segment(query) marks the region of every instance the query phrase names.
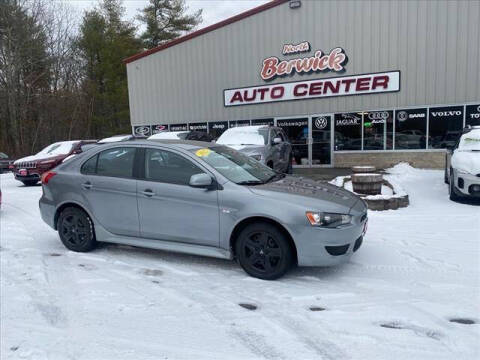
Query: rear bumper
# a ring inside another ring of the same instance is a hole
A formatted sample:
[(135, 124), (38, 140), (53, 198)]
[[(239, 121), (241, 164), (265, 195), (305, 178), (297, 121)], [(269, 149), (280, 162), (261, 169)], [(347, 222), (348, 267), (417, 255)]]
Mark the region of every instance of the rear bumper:
[(24, 176), (22, 176), (15, 172), (14, 175), (15, 179), (21, 181), (30, 181), (35, 180), (40, 181), (41, 177), (42, 176), (38, 173), (30, 173), (29, 171), (28, 175)]
[(55, 216), (56, 208), (54, 204), (48, 200), (43, 196), (42, 196), (39, 201), (39, 207), (41, 216), (43, 221), (48, 225), (54, 229), (55, 229)]

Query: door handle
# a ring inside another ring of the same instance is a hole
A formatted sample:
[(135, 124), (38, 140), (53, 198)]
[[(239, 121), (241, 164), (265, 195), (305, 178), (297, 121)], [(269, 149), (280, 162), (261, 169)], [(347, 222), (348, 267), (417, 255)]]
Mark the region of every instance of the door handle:
[(155, 194), (152, 190), (148, 189), (145, 190), (141, 192), (141, 193), (146, 196), (149, 197), (151, 197), (155, 195)]
[(93, 185), (88, 181), (82, 184), (82, 186), (83, 188), (87, 190), (92, 188)]

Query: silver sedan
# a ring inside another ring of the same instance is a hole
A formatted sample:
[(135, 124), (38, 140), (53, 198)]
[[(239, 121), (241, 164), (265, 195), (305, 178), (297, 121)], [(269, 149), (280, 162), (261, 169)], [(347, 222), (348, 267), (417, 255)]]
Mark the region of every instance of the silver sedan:
[(258, 278), (271, 280), (282, 276), (295, 264), (302, 266), (329, 266), (347, 261), (360, 246), (366, 229), (367, 208), (364, 202), (352, 193), (329, 184), (318, 183), (308, 179), (280, 174), (250, 157), (224, 146), (200, 142), (145, 140), (135, 140), (130, 142), (101, 145), (75, 157), (42, 176), (43, 192), (39, 205), (43, 220), (59, 232), (60, 239), (69, 250), (83, 252), (93, 250), (99, 241), (237, 260), (247, 273)]

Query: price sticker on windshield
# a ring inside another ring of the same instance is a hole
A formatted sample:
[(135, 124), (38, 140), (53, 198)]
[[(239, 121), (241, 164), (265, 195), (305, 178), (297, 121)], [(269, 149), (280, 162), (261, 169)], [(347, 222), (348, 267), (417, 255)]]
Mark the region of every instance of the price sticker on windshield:
[(200, 157), (204, 157), (208, 156), (211, 152), (211, 150), (206, 148), (202, 148), (204, 149), (200, 149), (195, 152), (196, 156)]

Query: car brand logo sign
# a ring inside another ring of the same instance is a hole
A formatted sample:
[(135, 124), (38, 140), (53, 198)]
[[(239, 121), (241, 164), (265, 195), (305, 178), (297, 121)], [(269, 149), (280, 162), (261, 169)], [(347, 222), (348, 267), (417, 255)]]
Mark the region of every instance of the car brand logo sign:
[(316, 128), (321, 129), (327, 128), (328, 122), (326, 118), (326, 117), (319, 117), (315, 119), (315, 124)]
[(371, 120), (384, 120), (388, 118), (389, 116), (388, 112), (384, 111), (385, 112), (371, 112), (368, 114), (368, 118)]
[(408, 113), (405, 111), (401, 111), (397, 113), (397, 118), (399, 121), (403, 121), (407, 120), (408, 116)]
[(134, 128), (134, 134), (140, 136), (145, 136), (149, 135), (151, 130), (150, 127), (151, 126), (137, 126), (135, 127)]

